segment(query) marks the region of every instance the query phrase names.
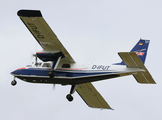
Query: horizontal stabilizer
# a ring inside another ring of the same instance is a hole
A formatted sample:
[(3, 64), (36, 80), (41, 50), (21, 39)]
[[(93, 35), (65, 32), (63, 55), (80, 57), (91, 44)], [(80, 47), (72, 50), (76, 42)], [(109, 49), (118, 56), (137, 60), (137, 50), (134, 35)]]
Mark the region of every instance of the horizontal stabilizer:
[(141, 68), (146, 71), (142, 72), (138, 72), (134, 74), (133, 75), (137, 81), (137, 82), (141, 83), (156, 84), (151, 75), (147, 69), (144, 65), (142, 61), (140, 59), (135, 52), (120, 52), (118, 53), (122, 60), (123, 60), (127, 67), (132, 68)]
[(89, 107), (96, 108), (107, 109), (111, 109), (111, 108), (100, 94), (91, 83), (84, 83), (86, 84), (81, 84), (77, 85), (77, 86), (76, 90), (81, 97), (86, 103)]

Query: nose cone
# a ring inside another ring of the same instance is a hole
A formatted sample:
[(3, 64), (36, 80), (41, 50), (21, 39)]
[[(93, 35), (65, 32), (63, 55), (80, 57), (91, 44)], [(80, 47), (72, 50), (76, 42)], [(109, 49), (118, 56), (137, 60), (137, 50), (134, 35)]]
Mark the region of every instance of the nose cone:
[(26, 68), (20, 68), (18, 69), (17, 69), (10, 73), (11, 74), (14, 76), (19, 75), (21, 74), (21, 70)]

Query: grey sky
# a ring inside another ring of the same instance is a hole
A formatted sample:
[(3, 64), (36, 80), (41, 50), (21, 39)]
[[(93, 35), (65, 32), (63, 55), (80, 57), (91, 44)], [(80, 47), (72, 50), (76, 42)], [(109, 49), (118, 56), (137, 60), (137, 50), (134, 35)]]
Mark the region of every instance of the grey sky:
[[(1, 25), (0, 30), (0, 53), (1, 57), (0, 62), (1, 69), (0, 70), (1, 75), (0, 78), (0, 118), (4, 120), (53, 120), (62, 120), (67, 119), (76, 120), (86, 120), (91, 119), (96, 120), (100, 119), (105, 120), (138, 120), (154, 120), (161, 120), (162, 118), (161, 110), (162, 104), (162, 90), (161, 63), (162, 59), (161, 55), (162, 47), (162, 1), (158, 0), (138, 0), (134, 1), (130, 0), (115, 0), (111, 1), (103, 0), (98, 1), (96, 0), (52, 0), (36, 1), (30, 0), (0, 0), (0, 7), (1, 9), (0, 14), (1, 16), (0, 21)], [(18, 84), (14, 87), (9, 83), (14, 79), (10, 72), (20, 67), (23, 67), (32, 62), (31, 54), (41, 49), (41, 48), (22, 22), (17, 15), (17, 11), (21, 9), (36, 9), (41, 10), (44, 18), (58, 37), (62, 43), (76, 61), (81, 62), (94, 62), (108, 64), (122, 61), (121, 60), (117, 53), (130, 51), (140, 38), (148, 39), (151, 40), (145, 65), (157, 83), (156, 85), (150, 85), (138, 84), (135, 79), (131, 76), (96, 82), (94, 84), (97, 89), (114, 110), (102, 110), (89, 108), (76, 92), (74, 95), (74, 101), (70, 104), (65, 97), (70, 91), (70, 86), (66, 86), (56, 85), (55, 90), (52, 90), (52, 85), (36, 84), (27, 83), (17, 79)]]

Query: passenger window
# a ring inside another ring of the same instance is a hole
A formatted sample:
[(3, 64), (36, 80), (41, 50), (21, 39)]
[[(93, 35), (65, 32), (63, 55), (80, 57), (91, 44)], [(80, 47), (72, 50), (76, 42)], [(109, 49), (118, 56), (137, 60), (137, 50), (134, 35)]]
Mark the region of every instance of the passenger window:
[(63, 63), (62, 68), (70, 68), (71, 67), (70, 64), (64, 64)]
[(49, 63), (44, 63), (42, 67), (51, 67), (51, 64)]

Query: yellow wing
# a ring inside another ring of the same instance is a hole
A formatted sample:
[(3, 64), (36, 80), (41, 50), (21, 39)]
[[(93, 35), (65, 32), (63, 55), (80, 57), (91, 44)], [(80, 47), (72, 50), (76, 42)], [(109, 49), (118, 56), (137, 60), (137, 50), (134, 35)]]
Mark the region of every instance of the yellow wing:
[(61, 51), (64, 55), (67, 62), (71, 62), (71, 63), (75, 62), (68, 52), (64, 47), (55, 34), (46, 22), (42, 16), (41, 12), (38, 10), (19, 10), (17, 14), (35, 38), (37, 41), (45, 51), (58, 52), (60, 52)]
[(84, 83), (86, 84), (81, 84), (77, 85), (77, 86), (76, 90), (81, 97), (86, 103), (89, 107), (97, 108), (106, 109), (111, 109), (111, 108), (100, 94), (91, 83)]

